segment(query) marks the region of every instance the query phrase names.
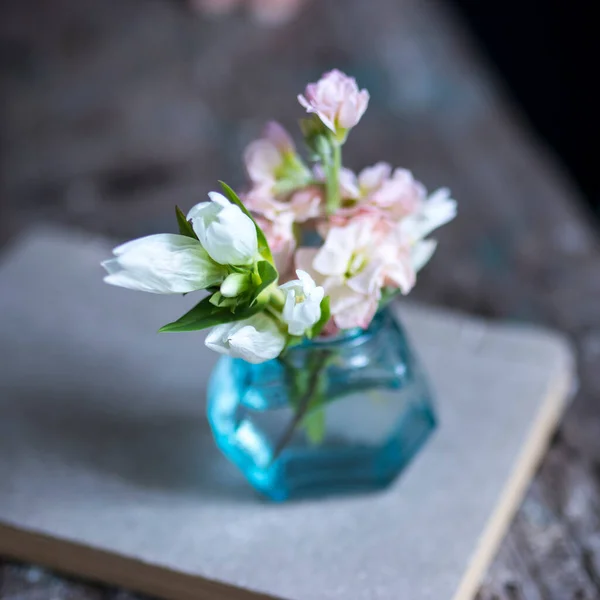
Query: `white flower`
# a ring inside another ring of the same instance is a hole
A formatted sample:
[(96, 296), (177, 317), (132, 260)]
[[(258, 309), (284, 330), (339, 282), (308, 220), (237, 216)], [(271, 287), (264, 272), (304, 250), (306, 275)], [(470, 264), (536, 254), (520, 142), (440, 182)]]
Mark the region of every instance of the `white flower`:
[(264, 313), (259, 313), (245, 320), (219, 325), (213, 328), (209, 333), (205, 341), (207, 347), (219, 353), (242, 359), (253, 364), (261, 363), (276, 358), (284, 349), (286, 342), (286, 338), (272, 319)]
[(212, 191), (209, 195), (211, 201), (197, 204), (188, 212), (187, 219), (192, 221), (192, 226), (202, 245), (214, 261), (223, 265), (247, 265), (253, 263), (257, 256), (258, 250), (256, 229), (253, 221), (237, 206), (229, 202), (222, 194)]
[(180, 235), (168, 234), (158, 234), (137, 239), (116, 247), (113, 251), (115, 257), (101, 263), (108, 273), (104, 279), (105, 283), (141, 291), (166, 294), (186, 293), (219, 284), (227, 274), (222, 266), (214, 262), (196, 239)]
[(324, 288), (317, 285), (309, 274), (301, 269), (296, 271), (298, 279), (285, 283), (279, 287), (285, 292), (285, 302), (282, 316), (283, 320), (288, 326), (288, 332), (292, 335), (301, 336), (321, 318), (321, 310), (320, 305), (324, 295)]

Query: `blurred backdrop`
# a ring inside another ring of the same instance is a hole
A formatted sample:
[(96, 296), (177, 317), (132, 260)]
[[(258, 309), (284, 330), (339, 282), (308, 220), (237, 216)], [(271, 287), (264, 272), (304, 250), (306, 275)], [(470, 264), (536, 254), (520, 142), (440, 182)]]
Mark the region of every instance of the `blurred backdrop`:
[[(176, 200), (185, 206), (194, 202), (220, 177), (236, 183), (241, 180), (240, 150), (268, 117), (280, 118), (289, 125), (301, 114), (293, 98), (305, 83), (334, 65), (349, 71), (373, 93), (368, 118), (350, 145), (356, 165), (386, 157), (417, 170), (435, 186), (448, 175), (421, 163), (420, 148), (427, 136), (420, 119), (432, 112), (446, 111), (459, 134), (462, 120), (479, 101), (468, 73), (451, 84), (448, 68), (458, 71), (461, 67), (440, 59), (445, 32), (424, 15), (444, 8), (443, 3), (428, 2), (420, 9), (417, 2), (308, 0), (0, 0), (0, 70), (2, 98), (0, 129), (3, 156), (1, 194), (3, 221), (21, 222), (39, 218), (71, 221), (99, 231), (121, 236), (159, 228), (168, 208)], [(595, 173), (593, 138), (598, 93), (593, 68), (598, 48), (590, 5), (582, 1), (540, 4), (530, 0), (484, 3), (467, 0), (448, 0), (460, 13), (503, 80), (506, 90), (569, 170), (591, 204), (598, 204), (598, 185)]]
[[(273, 117), (292, 130), (303, 112), (295, 96), (327, 70), (338, 66), (371, 92), (370, 108), (345, 147), (345, 163), (356, 169), (382, 160), (410, 169), (430, 188), (448, 185), (459, 202), (459, 218), (439, 233), (440, 250), (425, 270), (413, 295), (418, 299), (486, 316), (541, 323), (568, 333), (578, 348), (581, 388), (487, 578), (480, 598), (593, 599), (600, 597), (599, 507), (600, 421), (600, 249), (595, 211), (600, 201), (595, 169), (598, 93), (596, 84), (598, 41), (592, 3), (477, 0), (40, 0), (0, 0), (0, 242), (6, 242), (32, 224), (61, 224), (120, 240), (175, 229), (174, 204), (186, 209), (205, 198), (220, 178), (237, 187), (244, 181), (241, 151)], [(26, 578), (0, 566), (0, 584), (29, 590)], [(92, 592), (74, 597), (103, 598)]]
[(540, 135), (552, 146), (586, 195), (586, 199), (598, 212), (600, 208), (600, 181), (597, 175), (595, 140), (600, 132), (600, 121), (597, 110), (600, 103), (600, 89), (595, 80), (600, 56), (600, 39), (597, 32), (597, 19), (594, 4), (585, 0), (558, 1), (541, 3), (534, 0), (489, 0), (482, 2), (475, 0), (448, 0), (465, 19), (470, 29), (503, 77), (511, 93)]

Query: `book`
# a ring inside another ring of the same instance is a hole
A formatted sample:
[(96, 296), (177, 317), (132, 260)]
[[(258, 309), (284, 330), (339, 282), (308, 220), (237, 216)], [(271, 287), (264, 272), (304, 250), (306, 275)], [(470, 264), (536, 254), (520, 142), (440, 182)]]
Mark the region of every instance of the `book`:
[(204, 413), (206, 380), (218, 357), (203, 346), (203, 333), (157, 334), (158, 327), (182, 314), (198, 298), (162, 297), (110, 287), (102, 282), (101, 260), (111, 255), (109, 242), (62, 230), (34, 229), (3, 255), (0, 267), (0, 554), (48, 566), (57, 570), (175, 600), (221, 599), (350, 600), (465, 600), (472, 598), (569, 398), (574, 379), (574, 352), (560, 334), (531, 326), (496, 323), (399, 300), (395, 308), (425, 366), (435, 393), (440, 425), (423, 450), (393, 484), (382, 492), (273, 504), (257, 496), (234, 467), (216, 450)]

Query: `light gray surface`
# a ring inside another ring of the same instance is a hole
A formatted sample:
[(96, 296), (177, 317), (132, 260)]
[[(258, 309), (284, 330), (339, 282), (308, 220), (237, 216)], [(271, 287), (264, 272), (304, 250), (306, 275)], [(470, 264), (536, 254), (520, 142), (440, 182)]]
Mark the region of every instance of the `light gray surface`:
[(438, 399), (441, 426), (423, 452), (396, 483), (384, 493), (275, 505), (258, 500), (235, 470), (215, 450), (203, 413), (203, 385), (216, 357), (202, 346), (202, 334), (156, 335), (157, 327), (182, 313), (195, 299), (147, 295), (104, 286), (98, 262), (109, 254), (107, 244), (64, 239), (57, 234), (39, 232), (18, 246), (0, 270), (0, 521), (188, 573), (293, 600), (372, 599), (446, 600), (454, 597), (499, 506), (501, 496), (523, 460), (525, 445), (550, 398), (559, 406), (572, 368), (570, 350), (558, 336), (535, 329), (492, 326), (480, 321), (403, 304), (399, 311), (431, 376)]

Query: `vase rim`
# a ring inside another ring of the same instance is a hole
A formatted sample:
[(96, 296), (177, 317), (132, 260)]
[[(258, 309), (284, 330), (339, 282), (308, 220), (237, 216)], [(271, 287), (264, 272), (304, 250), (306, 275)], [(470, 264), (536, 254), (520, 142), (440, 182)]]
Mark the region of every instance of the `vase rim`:
[(337, 334), (332, 336), (320, 336), (311, 340), (307, 340), (298, 346), (298, 348), (305, 348), (315, 346), (336, 346), (344, 344), (348, 342), (368, 338), (378, 331), (388, 320), (388, 309), (385, 307), (378, 311), (367, 328), (365, 329), (358, 327), (350, 329), (344, 330)]

